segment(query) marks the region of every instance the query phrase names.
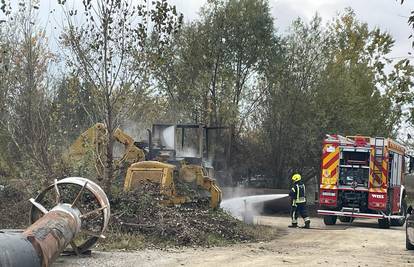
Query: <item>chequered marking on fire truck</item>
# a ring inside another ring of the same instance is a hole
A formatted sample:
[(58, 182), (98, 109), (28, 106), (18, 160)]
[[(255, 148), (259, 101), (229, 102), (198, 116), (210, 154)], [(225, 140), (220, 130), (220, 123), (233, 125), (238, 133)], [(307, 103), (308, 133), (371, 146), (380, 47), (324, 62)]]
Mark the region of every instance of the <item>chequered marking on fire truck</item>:
[(375, 158), (371, 158), (371, 159), (374, 163), (373, 167), (372, 172), (374, 178), (374, 182), (376, 182), (378, 186), (382, 185), (383, 182), (385, 182), (383, 178), (385, 177), (386, 179), (387, 175), (387, 162), (385, 161), (383, 161), (382, 166), (381, 176), (380, 176), (375, 172), (379, 172), (380, 168), (379, 164), (375, 160)]
[[(387, 156), (388, 152), (386, 148), (384, 148), (384, 158), (382, 161), (382, 166), (380, 167), (378, 163), (375, 159), (375, 148), (373, 148), (372, 150), (371, 148), (370, 163), (370, 171), (369, 184), (370, 192), (382, 192), (386, 191), (386, 184), (388, 173), (388, 163)], [(381, 171), (380, 175), (376, 174)]]
[(339, 173), (338, 175), (338, 170), (340, 155), (339, 147), (331, 144), (325, 144), (323, 151), (322, 170), (322, 184), (335, 185), (338, 179)]
[(325, 185), (324, 184), (320, 185), (320, 188), (323, 189), (337, 189), (337, 186), (335, 185)]
[(385, 193), (388, 191), (384, 188), (371, 188), (370, 187), (369, 192), (374, 193)]

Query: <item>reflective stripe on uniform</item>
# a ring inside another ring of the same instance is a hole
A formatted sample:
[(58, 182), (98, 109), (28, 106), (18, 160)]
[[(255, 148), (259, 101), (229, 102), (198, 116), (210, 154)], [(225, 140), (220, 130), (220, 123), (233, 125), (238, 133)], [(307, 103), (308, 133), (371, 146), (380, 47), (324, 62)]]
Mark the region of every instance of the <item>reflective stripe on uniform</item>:
[(305, 203), (306, 202), (306, 198), (304, 197), (298, 197), (300, 198), (296, 199), (295, 203)]
[[(296, 199), (294, 201), (295, 204), (300, 203), (305, 203), (306, 201), (306, 197), (305, 199), (306, 194), (305, 187), (303, 184), (299, 185), (297, 184), (293, 187), (296, 187), (296, 190), (294, 190), (296, 193)], [(303, 189), (303, 197), (300, 196), (300, 188), (298, 187), (302, 187)]]
[(292, 213), (292, 224), (297, 224), (296, 211), (295, 209)]

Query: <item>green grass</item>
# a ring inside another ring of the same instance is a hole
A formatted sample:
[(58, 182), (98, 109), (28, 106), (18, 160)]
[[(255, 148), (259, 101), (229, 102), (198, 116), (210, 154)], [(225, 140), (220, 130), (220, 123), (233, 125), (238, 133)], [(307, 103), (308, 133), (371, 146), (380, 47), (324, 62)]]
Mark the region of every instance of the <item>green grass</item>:
[(248, 225), (246, 226), (245, 227), (245, 231), (253, 237), (253, 241), (269, 241), (277, 238), (280, 233), (279, 232), (275, 227), (259, 225)]
[(139, 250), (147, 248), (147, 243), (143, 235), (137, 234), (131, 235), (133, 234), (117, 233), (112, 232), (106, 234), (107, 239), (99, 240), (96, 246), (96, 249), (104, 251), (119, 250)]

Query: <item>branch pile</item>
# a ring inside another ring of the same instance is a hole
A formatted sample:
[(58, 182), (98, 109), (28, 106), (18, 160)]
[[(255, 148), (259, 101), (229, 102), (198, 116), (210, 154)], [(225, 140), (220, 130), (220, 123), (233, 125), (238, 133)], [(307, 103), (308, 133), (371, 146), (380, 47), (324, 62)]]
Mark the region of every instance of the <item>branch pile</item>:
[(146, 239), (152, 243), (161, 242), (181, 246), (208, 246), (213, 242), (219, 240), (224, 240), (231, 243), (243, 241), (252, 240), (253, 236), (245, 230), (243, 223), (240, 222), (221, 210), (211, 210), (206, 201), (201, 198), (190, 203), (175, 207), (165, 207), (159, 204), (163, 198), (160, 194), (159, 188), (155, 185), (148, 184), (134, 191), (126, 193), (123, 192), (113, 197), (111, 207), (114, 212), (111, 225), (112, 229), (123, 233), (134, 234), (138, 233), (144, 235)]

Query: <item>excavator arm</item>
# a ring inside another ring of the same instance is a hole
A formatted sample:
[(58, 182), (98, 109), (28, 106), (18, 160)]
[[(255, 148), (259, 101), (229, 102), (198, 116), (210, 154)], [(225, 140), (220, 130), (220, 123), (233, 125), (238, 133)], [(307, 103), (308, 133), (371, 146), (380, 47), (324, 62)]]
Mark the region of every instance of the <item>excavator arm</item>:
[(75, 160), (79, 160), (92, 149), (99, 155), (101, 155), (103, 151), (104, 146), (107, 142), (107, 135), (108, 135), (106, 127), (103, 123), (98, 123), (88, 129), (79, 136), (72, 144), (69, 148), (68, 154), (71, 159)]
[(204, 189), (210, 193), (210, 205), (212, 209), (218, 208), (222, 199), (222, 192), (215, 180), (209, 177), (207, 173), (203, 167), (199, 165), (189, 164), (182, 164), (180, 171), (180, 179), (186, 182), (196, 182), (198, 186)]
[(145, 155), (143, 151), (141, 149), (134, 145), (134, 139), (130, 136), (121, 130), (121, 129), (117, 128), (114, 133), (113, 135), (116, 141), (117, 141), (125, 146), (125, 151), (119, 162), (120, 163), (125, 161), (126, 163), (131, 164), (137, 162), (144, 161), (145, 159)]
[[(70, 161), (80, 161), (88, 153), (92, 151), (96, 159), (95, 167), (99, 176), (103, 175), (104, 162), (103, 158), (106, 144), (108, 143), (109, 135), (106, 126), (102, 123), (97, 123), (81, 134), (72, 144), (69, 149), (68, 155)], [(124, 145), (124, 151), (122, 156), (119, 160), (115, 161), (115, 165), (118, 166), (124, 162), (130, 164), (145, 160), (145, 154), (141, 149), (135, 146), (133, 138), (118, 128), (114, 132), (113, 136), (116, 141)]]
[(210, 204), (211, 208), (218, 208), (222, 199), (222, 192), (220, 188), (218, 186), (215, 180), (209, 177), (205, 176), (203, 178), (203, 183), (201, 186), (210, 192), (211, 196)]
[(107, 142), (107, 138), (108, 134), (105, 125), (102, 123), (98, 123), (93, 126), (89, 128), (84, 132), (75, 140), (69, 148), (67, 153), (63, 155), (63, 159), (68, 162), (79, 162), (83, 159), (91, 152), (95, 160), (94, 167), (96, 171), (98, 177), (102, 177), (104, 170), (104, 162), (103, 158), (105, 145)]

